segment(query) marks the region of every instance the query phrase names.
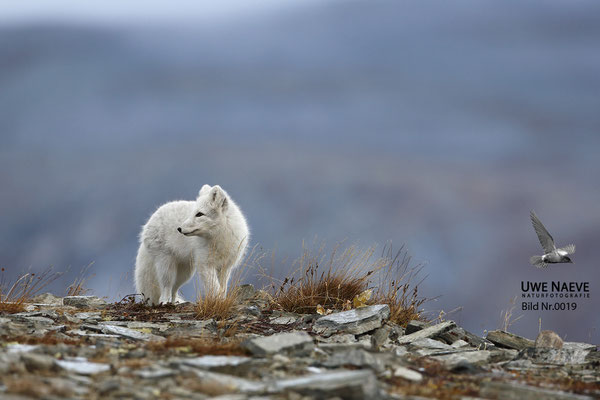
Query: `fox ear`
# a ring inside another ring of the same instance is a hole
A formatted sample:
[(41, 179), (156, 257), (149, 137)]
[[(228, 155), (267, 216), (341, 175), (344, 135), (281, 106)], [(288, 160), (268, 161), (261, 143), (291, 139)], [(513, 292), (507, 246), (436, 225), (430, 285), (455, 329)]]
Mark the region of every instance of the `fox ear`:
[(207, 184), (206, 184), (204, 185), (203, 185), (198, 194), (198, 196), (200, 196), (207, 192), (211, 189), (211, 186)]
[(215, 208), (222, 208), (223, 211), (227, 208), (228, 204), (227, 196), (226, 195), (219, 185), (215, 185), (210, 191), (209, 198), (211, 202)]

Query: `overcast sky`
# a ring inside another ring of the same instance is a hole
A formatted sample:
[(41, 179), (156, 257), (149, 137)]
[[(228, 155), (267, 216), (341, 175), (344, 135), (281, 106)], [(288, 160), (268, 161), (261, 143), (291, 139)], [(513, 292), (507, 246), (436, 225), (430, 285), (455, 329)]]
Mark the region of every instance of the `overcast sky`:
[(173, 0), (168, 2), (153, 0), (106, 0), (99, 2), (92, 2), (76, 0), (23, 1), (0, 0), (0, 24), (14, 24), (27, 23), (35, 21), (58, 21), (89, 22), (115, 24), (130, 23), (163, 23), (171, 21), (211, 21), (218, 22), (243, 17), (261, 14), (309, 3), (313, 3), (317, 0), (229, 0), (209, 1), (187, 0)]

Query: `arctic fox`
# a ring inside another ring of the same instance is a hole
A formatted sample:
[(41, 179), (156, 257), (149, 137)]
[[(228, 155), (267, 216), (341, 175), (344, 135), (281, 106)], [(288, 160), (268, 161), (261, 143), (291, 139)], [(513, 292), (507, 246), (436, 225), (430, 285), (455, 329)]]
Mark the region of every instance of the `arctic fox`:
[(249, 230), (245, 219), (240, 209), (220, 186), (203, 185), (195, 201), (175, 201), (167, 203), (158, 208), (143, 227), (140, 237), (140, 245), (137, 255), (135, 271), (135, 281), (137, 293), (141, 293), (152, 304), (180, 302), (184, 300), (178, 296), (178, 288), (191, 279), (197, 269), (202, 279), (207, 293), (224, 294), (232, 271), (240, 262), (245, 253), (249, 239)]

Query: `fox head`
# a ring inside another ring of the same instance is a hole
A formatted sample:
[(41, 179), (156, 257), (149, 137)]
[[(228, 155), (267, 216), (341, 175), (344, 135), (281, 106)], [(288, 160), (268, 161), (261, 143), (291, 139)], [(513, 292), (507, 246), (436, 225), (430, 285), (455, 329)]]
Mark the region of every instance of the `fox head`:
[(188, 236), (197, 236), (208, 237), (215, 233), (223, 223), (226, 215), (224, 215), (228, 208), (230, 201), (226, 193), (220, 186), (216, 185), (212, 187), (208, 185), (204, 185), (200, 190), (193, 209), (191, 213), (183, 223), (176, 229), (182, 234)]

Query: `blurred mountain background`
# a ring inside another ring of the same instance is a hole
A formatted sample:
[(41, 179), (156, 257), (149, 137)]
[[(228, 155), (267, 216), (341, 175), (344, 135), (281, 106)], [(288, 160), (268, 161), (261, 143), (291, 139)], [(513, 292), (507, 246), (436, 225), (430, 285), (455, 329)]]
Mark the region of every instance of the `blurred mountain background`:
[[(94, 294), (116, 300), (133, 292), (132, 274), (141, 226), (158, 205), (174, 199), (193, 199), (203, 183), (222, 185), (243, 209), (252, 229), (252, 243), (291, 259), (300, 256), (302, 240), (324, 239), (332, 246), (342, 240), (365, 247), (393, 242), (395, 249), (405, 243), (415, 263), (425, 263), (421, 295), (440, 298), (425, 305), (431, 311), (463, 309), (448, 316), (477, 334), (500, 327), (502, 310), (508, 309), (523, 280), (591, 281), (591, 299), (579, 300), (577, 311), (521, 312), (519, 298), (514, 315), (525, 314), (510, 330), (534, 338), (541, 318), (542, 329), (553, 329), (568, 340), (600, 342), (597, 240), (600, 236), (600, 3), (589, 1), (430, 2), (358, 1), (261, 2), (257, 10), (234, 2), (208, 12), (201, 6), (133, 2), (130, 10), (111, 0), (98, 5), (32, 10), (32, 5), (0, 3), (0, 263), (11, 280), (26, 270), (70, 270), (49, 289), (61, 295), (83, 267), (94, 261), (88, 286)], [(537, 271), (527, 260), (542, 251), (528, 218), (533, 208), (560, 245), (577, 244), (575, 263)], [(187, 284), (183, 295), (193, 299), (195, 285)], [(256, 271), (248, 271), (248, 281), (257, 282)]]

